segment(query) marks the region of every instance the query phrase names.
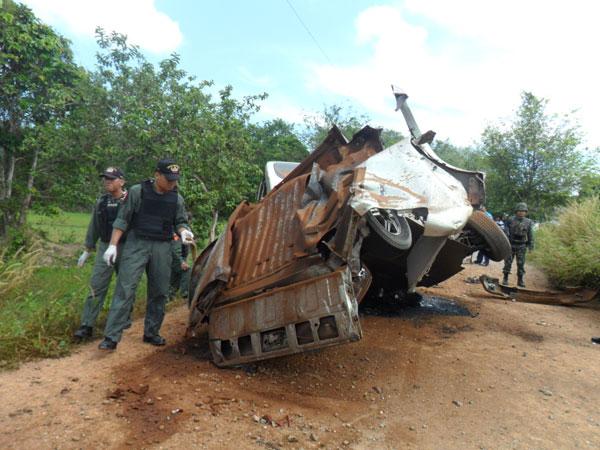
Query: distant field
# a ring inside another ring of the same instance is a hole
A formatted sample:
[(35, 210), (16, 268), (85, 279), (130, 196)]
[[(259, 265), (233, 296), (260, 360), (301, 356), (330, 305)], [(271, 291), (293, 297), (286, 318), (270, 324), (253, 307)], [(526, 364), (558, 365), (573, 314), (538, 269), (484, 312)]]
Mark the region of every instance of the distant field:
[(28, 222), (31, 227), (41, 232), (50, 242), (65, 244), (72, 243), (83, 244), (90, 218), (90, 213), (66, 212), (62, 212), (57, 215), (48, 216), (39, 214), (32, 213), (28, 215)]

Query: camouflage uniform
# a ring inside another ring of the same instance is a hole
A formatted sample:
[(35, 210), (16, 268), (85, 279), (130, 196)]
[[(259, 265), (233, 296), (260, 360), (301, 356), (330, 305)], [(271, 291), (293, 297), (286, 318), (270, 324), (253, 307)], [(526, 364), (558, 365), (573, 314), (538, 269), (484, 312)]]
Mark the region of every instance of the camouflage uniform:
[[(527, 249), (532, 250), (534, 245), (532, 228), (534, 223), (527, 217), (521, 217), (513, 216), (505, 222), (505, 229), (511, 245), (511, 254), (506, 258), (503, 270), (504, 278), (503, 282), (507, 284), (513, 260), (516, 256), (517, 264), (517, 268), (518, 282), (519, 286), (524, 287), (525, 261), (526, 253)], [(526, 204), (522, 206), (517, 205), (517, 210), (527, 211)]]

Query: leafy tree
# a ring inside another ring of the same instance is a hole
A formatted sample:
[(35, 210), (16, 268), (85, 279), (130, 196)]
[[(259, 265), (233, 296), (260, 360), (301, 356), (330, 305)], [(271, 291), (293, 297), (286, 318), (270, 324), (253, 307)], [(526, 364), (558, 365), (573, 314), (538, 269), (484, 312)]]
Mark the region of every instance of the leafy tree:
[(351, 138), (353, 134), (360, 130), (369, 119), (364, 115), (355, 116), (353, 111), (344, 111), (344, 107), (337, 105), (324, 106), (323, 111), (317, 114), (304, 116), (304, 130), (300, 133), (300, 137), (308, 149), (312, 151), (324, 140), (332, 126), (336, 125), (347, 138)]
[[(252, 145), (254, 149), (254, 153), (253, 160), (262, 171), (268, 161), (288, 161), (299, 162), (308, 156), (309, 153), (304, 145), (295, 134), (294, 125), (288, 123), (281, 119), (276, 119), (260, 124), (256, 124), (250, 125), (249, 130), (252, 137)], [(261, 176), (252, 181), (254, 186), (258, 186)]]
[(452, 144), (447, 140), (442, 141), (434, 141), (432, 148), (439, 157), (446, 162), (456, 167), (470, 170), (483, 171), (487, 170), (487, 162), (484, 153), (477, 148), (467, 147), (460, 147)]
[(24, 223), (37, 173), (40, 156), (46, 149), (45, 139), (39, 139), (43, 129), (57, 127), (75, 100), (74, 86), (82, 73), (74, 63), (68, 41), (40, 22), (26, 6), (7, 0), (0, 4), (0, 210), (0, 237), (6, 236), (9, 227)]
[(494, 211), (512, 211), (516, 202), (525, 201), (530, 209), (530, 215), (539, 218), (547, 216), (557, 206), (565, 204), (577, 191), (582, 175), (585, 171), (585, 161), (578, 148), (581, 141), (581, 137), (578, 127), (572, 124), (568, 115), (561, 117), (549, 115), (545, 112), (547, 100), (535, 96), (529, 92), (522, 92), (521, 103), (513, 123), (507, 126), (490, 126), (483, 132), (481, 146), (488, 162), (489, 171), (487, 181), (488, 206)]
[[(179, 67), (179, 57), (175, 53), (155, 66), (149, 63), (135, 46), (129, 45), (125, 37), (117, 33), (106, 34), (102, 29), (97, 29), (97, 38), (100, 48), (97, 58), (97, 67), (79, 87), (83, 106), (73, 112), (59, 132), (53, 135), (53, 150), (43, 162), (46, 168), (72, 159), (74, 154), (79, 158), (61, 184), (54, 184), (48, 178), (45, 193), (55, 201), (62, 202), (68, 197), (87, 207), (99, 190), (97, 174), (108, 164), (121, 166), (131, 185), (152, 175), (157, 160), (168, 155), (175, 158), (182, 164), (183, 174), (180, 186), (197, 231), (214, 233), (218, 218), (231, 212), (240, 201), (254, 194), (259, 172), (257, 149), (249, 121), (258, 108), (258, 103), (265, 95), (235, 99), (229, 86), (213, 96), (204, 91), (213, 83), (206, 81), (197, 81)], [(78, 188), (73, 196), (65, 186)]]
[(594, 197), (592, 196), (600, 197), (600, 172), (592, 170), (591, 171), (582, 175), (580, 182), (579, 193), (578, 197), (581, 198)]
[[(336, 105), (324, 106), (323, 111), (317, 114), (304, 116), (304, 129), (300, 134), (300, 138), (310, 151), (314, 150), (325, 138), (333, 125), (336, 125), (348, 139), (365, 126), (370, 120), (368, 116), (364, 114), (357, 115), (349, 108), (345, 110), (342, 106)], [(402, 134), (393, 130), (383, 128), (381, 136), (383, 142), (385, 146), (389, 146), (402, 139)]]

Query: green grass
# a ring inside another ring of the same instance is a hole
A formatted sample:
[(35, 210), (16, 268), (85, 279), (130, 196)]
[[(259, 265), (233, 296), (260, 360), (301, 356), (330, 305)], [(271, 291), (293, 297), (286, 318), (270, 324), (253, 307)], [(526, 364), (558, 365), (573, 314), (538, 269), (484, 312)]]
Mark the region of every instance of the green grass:
[(54, 243), (64, 244), (67, 243), (79, 243), (83, 245), (89, 222), (91, 217), (91, 213), (66, 212), (62, 212), (51, 216), (33, 213), (28, 214), (28, 224), (35, 230), (41, 233), (45, 238)]
[[(74, 346), (71, 337), (80, 324), (80, 316), (87, 293), (93, 264), (92, 257), (83, 268), (76, 268), (76, 262), (79, 250), (67, 245), (53, 245), (51, 258), (42, 258), (50, 264), (43, 267), (32, 267), (26, 273), (26, 277), (6, 290), (0, 299), (0, 368), (15, 368), (22, 362), (33, 358), (48, 357), (56, 357), (68, 354)], [(50, 240), (57, 244), (80, 243), (82, 248), (89, 215), (80, 213), (62, 213), (58, 216), (48, 217), (34, 214), (30, 216), (30, 225), (39, 230)], [(145, 310), (146, 288), (146, 277), (143, 277), (138, 287), (133, 315), (134, 319), (143, 316)], [(114, 278), (95, 327), (95, 335), (101, 337), (112, 297), (115, 282)], [(5, 267), (10, 268), (23, 261), (33, 261), (37, 264), (38, 258), (22, 259), (25, 255), (21, 252), (19, 261), (6, 259)], [(13, 273), (5, 270), (7, 280), (15, 279)], [(42, 248), (47, 249), (52, 246), (42, 244)], [(3, 281), (1, 269), (0, 282)], [(179, 300), (175, 305), (184, 302)]]
[(574, 286), (583, 285), (600, 288), (600, 197), (591, 197), (578, 202), (573, 202), (559, 212), (555, 223), (542, 224), (536, 236), (536, 249), (531, 255), (533, 262), (545, 272), (553, 283), (558, 286)]
[[(93, 264), (89, 264), (80, 269), (74, 266), (57, 265), (37, 269), (26, 284), (0, 300), (0, 367), (11, 368), (17, 366), (19, 362), (38, 357), (55, 357), (68, 354), (74, 345), (71, 339), (73, 332), (78, 328), (85, 298), (88, 293), (88, 284)], [(114, 286), (114, 277), (103, 308), (98, 318), (95, 329), (96, 336), (101, 336), (105, 324)], [(134, 318), (143, 316), (145, 309), (146, 280), (143, 276), (138, 289), (134, 312)]]

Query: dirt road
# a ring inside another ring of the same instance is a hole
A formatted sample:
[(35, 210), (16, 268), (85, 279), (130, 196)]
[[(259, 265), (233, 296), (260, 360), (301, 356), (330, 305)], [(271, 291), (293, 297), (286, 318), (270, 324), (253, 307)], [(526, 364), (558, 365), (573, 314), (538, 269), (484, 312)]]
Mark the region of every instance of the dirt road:
[[(421, 310), (407, 311), (397, 317), (370, 315), (362, 317), (364, 339), (358, 343), (266, 362), (242, 369), (222, 370), (210, 364), (206, 340), (186, 341), (182, 338), (187, 311), (182, 307), (168, 314), (163, 331), (170, 345), (160, 350), (141, 343), (142, 322), (128, 330), (117, 352), (108, 354), (96, 350), (97, 341), (80, 347), (77, 353), (64, 359), (30, 362), (17, 371), (0, 373), (0, 449), (184, 448), (357, 448), (400, 448), (465, 449), (527, 448), (544, 449), (600, 448), (600, 347), (590, 343), (590, 336), (600, 334), (600, 309), (597, 304), (573, 308), (526, 304), (492, 299), (477, 285), (464, 283), (465, 277), (485, 273), (496, 275), (501, 271), (497, 262), (487, 268), (468, 265), (466, 271), (436, 288), (425, 290), (430, 295), (452, 299), (471, 313), (461, 316), (434, 314)], [(529, 287), (544, 288), (544, 279), (531, 268), (528, 274)]]

